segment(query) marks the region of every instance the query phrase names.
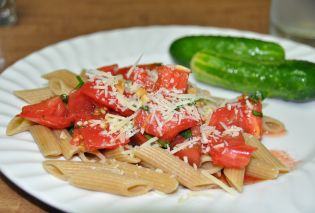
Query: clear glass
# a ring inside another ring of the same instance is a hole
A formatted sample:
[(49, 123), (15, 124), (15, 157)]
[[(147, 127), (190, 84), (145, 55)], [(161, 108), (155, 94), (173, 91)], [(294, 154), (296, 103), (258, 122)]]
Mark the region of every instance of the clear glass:
[(17, 19), (15, 5), (15, 0), (0, 0), (0, 26), (3, 26), (12, 25), (16, 23)]
[(315, 46), (315, 0), (272, 0), (270, 22), (270, 30), (271, 34), (275, 35), (289, 38), (297, 41), (306, 43)]

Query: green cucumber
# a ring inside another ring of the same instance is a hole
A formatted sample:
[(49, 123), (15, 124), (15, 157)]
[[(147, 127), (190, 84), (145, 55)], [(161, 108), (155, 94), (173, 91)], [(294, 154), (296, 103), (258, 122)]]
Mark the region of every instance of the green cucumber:
[(221, 36), (210, 36), (212, 35), (205, 36), (199, 35), (201, 36), (188, 36), (180, 38), (176, 40), (171, 44), (170, 48), (170, 52), (173, 58), (177, 63), (188, 67), (193, 56), (193, 55), (201, 50), (211, 50), (211, 51), (226, 55), (233, 55), (233, 57), (238, 57), (243, 60), (270, 61), (283, 60), (285, 57), (285, 52), (283, 48), (278, 44), (273, 42), (262, 41), (262, 40), (239, 37)]
[(207, 51), (200, 51), (193, 56), (191, 63), (191, 67), (194, 75), (197, 80), (213, 85), (245, 93), (250, 93), (258, 90), (264, 93), (269, 97), (277, 97), (288, 101), (303, 102), (315, 99), (315, 64), (310, 62), (297, 60), (286, 60), (270, 63), (258, 63), (241, 60)]

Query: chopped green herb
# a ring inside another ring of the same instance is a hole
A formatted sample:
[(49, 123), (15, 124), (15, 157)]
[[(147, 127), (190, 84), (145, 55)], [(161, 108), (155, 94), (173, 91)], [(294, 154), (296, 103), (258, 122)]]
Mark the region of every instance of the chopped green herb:
[(149, 111), (149, 106), (141, 106), (140, 108), (145, 111)]
[(152, 138), (154, 136), (152, 136), (148, 134), (144, 134), (144, 137), (148, 140)]
[(252, 114), (255, 116), (259, 117), (263, 117), (263, 113), (261, 112), (257, 112), (259, 111), (252, 110)]
[(168, 149), (166, 148), (170, 147), (170, 143), (167, 141), (160, 139), (157, 141), (163, 149)]
[(181, 132), (180, 135), (184, 137), (186, 139), (191, 138), (192, 137), (192, 133), (191, 129), (187, 129), (187, 130)]
[(176, 107), (175, 110), (177, 111), (184, 106), (182, 105), (180, 105)]
[(68, 126), (67, 130), (71, 136), (72, 134), (73, 136), (74, 126), (74, 125), (73, 125), (69, 127)]
[(68, 100), (69, 96), (65, 94), (61, 94), (60, 97), (61, 98), (63, 102), (67, 104), (68, 102)]
[(266, 95), (262, 92), (260, 91), (256, 91), (256, 92), (249, 94), (249, 99), (250, 99), (255, 102), (261, 101), (265, 99)]
[(79, 89), (80, 88), (84, 85), (84, 81), (82, 80), (81, 76), (77, 75), (76, 78), (77, 79), (79, 83), (78, 84), (75, 88), (75, 89)]
[[(169, 142), (165, 140), (160, 139), (158, 140), (157, 141), (163, 149), (168, 149), (166, 148), (170, 147), (170, 143)], [(144, 137), (148, 140), (152, 138), (154, 136), (152, 136), (148, 134), (144, 134)]]

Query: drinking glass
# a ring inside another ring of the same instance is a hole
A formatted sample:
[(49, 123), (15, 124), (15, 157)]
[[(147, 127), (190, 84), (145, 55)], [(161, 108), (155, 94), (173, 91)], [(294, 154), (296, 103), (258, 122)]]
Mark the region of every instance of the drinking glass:
[(271, 34), (288, 38), (315, 46), (315, 0), (272, 0), (270, 18), (270, 30)]
[(0, 26), (3, 26), (12, 25), (16, 23), (17, 19), (15, 5), (15, 0), (0, 0)]

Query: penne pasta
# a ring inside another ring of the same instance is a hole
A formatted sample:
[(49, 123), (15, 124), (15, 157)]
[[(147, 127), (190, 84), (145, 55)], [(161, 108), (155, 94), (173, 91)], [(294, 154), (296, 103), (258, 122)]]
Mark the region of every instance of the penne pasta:
[(67, 159), (71, 159), (73, 156), (74, 155), (79, 152), (79, 147), (71, 144), (70, 142), (72, 138), (72, 137), (66, 129), (60, 129), (62, 130), (56, 129), (52, 131), (56, 137), (59, 141), (60, 146), (62, 153), (63, 156)]
[(34, 125), (29, 128), (29, 129), (31, 133), (43, 156), (48, 157), (58, 156), (62, 154), (62, 151), (60, 147), (58, 139), (55, 136), (51, 129), (48, 128), (44, 126), (38, 125)]
[(84, 69), (83, 69), (80, 74), (81, 79), (85, 82), (89, 79), (88, 78), (86, 74), (86, 70)]
[(152, 187), (149, 182), (142, 179), (127, 177), (124, 175), (117, 174), (109, 172), (101, 172), (89, 171), (89, 173), (83, 172), (77, 172), (72, 175), (68, 178), (69, 183), (77, 187), (95, 191), (108, 192), (120, 195), (127, 196), (138, 196), (146, 193), (150, 191)]
[(48, 87), (44, 87), (44, 88), (33, 89), (27, 90), (22, 90), (14, 91), (14, 94), (25, 101), (30, 104), (35, 104), (52, 97), (55, 95)]
[(262, 126), (263, 128), (264, 134), (269, 135), (277, 135), (285, 133), (286, 131), (284, 124), (278, 120), (274, 118), (267, 116), (264, 115), (263, 118)]
[(118, 147), (118, 148), (110, 150), (106, 150), (103, 152), (104, 154), (107, 158), (112, 158), (121, 161), (135, 164), (140, 162), (141, 160), (138, 158), (134, 157), (133, 151), (131, 150), (124, 150), (124, 148), (122, 147)]
[(225, 168), (224, 167), (223, 172), (229, 184), (235, 188), (238, 192), (242, 192), (243, 188), (243, 186), (245, 170), (244, 168), (242, 169), (229, 168)]
[(165, 193), (171, 193), (175, 191), (178, 187), (178, 183), (175, 178), (170, 175), (171, 174), (160, 173), (156, 171), (138, 166), (127, 163), (114, 160), (108, 160), (102, 163), (82, 162), (64, 161), (48, 160), (43, 163), (44, 168), (55, 176), (65, 180), (70, 176), (75, 173), (79, 171), (84, 171), (89, 174), (90, 170), (101, 172), (111, 171), (131, 177), (136, 178), (142, 179), (147, 181), (151, 184), (154, 189), (161, 191)]
[(214, 183), (208, 178), (207, 178), (198, 171), (184, 162), (178, 158), (170, 154), (166, 151), (161, 148), (157, 147), (147, 146), (141, 146), (135, 150), (135, 156), (139, 158), (143, 161), (168, 173), (175, 175), (176, 179), (183, 185), (188, 188), (192, 190), (198, 190), (208, 188), (214, 188)]
[(86, 151), (80, 150), (78, 153), (79, 158), (83, 161), (86, 162), (102, 162), (106, 160), (105, 156), (98, 150), (92, 151)]
[(249, 176), (254, 177), (261, 179), (273, 179), (277, 178), (279, 174), (279, 170), (276, 167), (266, 163), (263, 161), (255, 159), (251, 159), (251, 160), (247, 167), (246, 166), (246, 170), (245, 174)]
[(214, 165), (210, 162), (208, 161), (201, 164), (201, 169), (205, 170), (211, 174), (214, 174), (222, 170), (223, 167)]
[(28, 131), (31, 126), (35, 124), (34, 123), (26, 119), (22, 118), (18, 116), (15, 116), (8, 124), (6, 130), (6, 135), (11, 136), (21, 132)]
[(43, 75), (42, 74), (42, 78), (49, 80), (52, 79), (60, 79), (64, 81), (70, 88), (75, 88), (77, 86), (78, 82), (77, 77), (76, 79), (76, 74), (70, 71), (65, 69), (60, 69), (62, 70), (58, 70), (51, 72), (47, 73)]
[(62, 79), (53, 78), (49, 80), (49, 87), (52, 92), (56, 95), (69, 94), (73, 89), (73, 88), (67, 85)]
[(256, 148), (258, 149), (253, 153), (253, 157), (259, 160), (265, 161), (267, 163), (277, 168), (281, 172), (288, 172), (289, 170), (289, 168), (280, 162), (280, 160), (275, 157), (258, 139), (251, 135), (246, 133), (243, 133), (244, 138), (246, 143), (247, 144)]

